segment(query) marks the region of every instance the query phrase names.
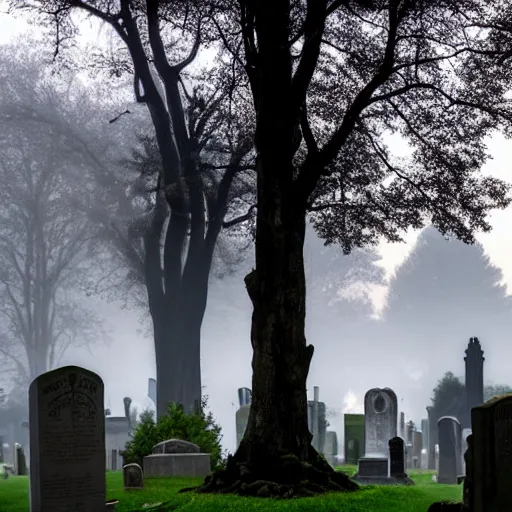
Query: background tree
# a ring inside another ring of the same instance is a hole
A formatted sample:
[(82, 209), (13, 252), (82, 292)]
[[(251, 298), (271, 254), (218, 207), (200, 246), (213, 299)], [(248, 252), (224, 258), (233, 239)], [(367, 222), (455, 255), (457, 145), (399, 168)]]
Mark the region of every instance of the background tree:
[(315, 319), (317, 323), (322, 323), (321, 318), (333, 317), (344, 323), (360, 324), (368, 321), (374, 312), (373, 304), (370, 294), (371, 286), (384, 285), (384, 269), (376, 264), (381, 258), (374, 249), (357, 249), (347, 256), (338, 246), (328, 245), (316, 234), (312, 226), (307, 226), (306, 231), (304, 249), (304, 256), (306, 281), (309, 285), (307, 299), (307, 309)]
[(484, 386), (484, 401), (487, 401), (494, 397), (499, 396), (506, 394), (512, 393), (512, 389), (509, 385), (501, 384), (495, 384), (489, 383)]
[(449, 370), (438, 382), (431, 399), (434, 414), (437, 420), (443, 416), (453, 416), (457, 418), (461, 421), (465, 417), (466, 411), (466, 395), (464, 383)]
[[(165, 413), (169, 402), (181, 403), (188, 411), (201, 402), (200, 331), (207, 300), (208, 282), (215, 247), (221, 228), (249, 219), (254, 208), (245, 211), (236, 219), (226, 220), (232, 195), (231, 186), (240, 171), (247, 167), (252, 145), (252, 118), (243, 94), (237, 94), (237, 84), (242, 74), (232, 64), (233, 58), (220, 60), (212, 70), (201, 69), (199, 86), (191, 81), (190, 65), (195, 59), (202, 44), (208, 44), (207, 31), (202, 29), (209, 12), (199, 8), (192, 2), (185, 5), (159, 1), (135, 2), (102, 0), (94, 3), (72, 0), (42, 0), (11, 3), (14, 9), (34, 9), (45, 16), (51, 28), (57, 52), (70, 41), (75, 32), (75, 26), (70, 16), (74, 9), (103, 23), (124, 44), (109, 55), (94, 53), (96, 67), (106, 66), (115, 74), (127, 72), (133, 77), (135, 100), (147, 107), (155, 133), (161, 165), (151, 209), (147, 213), (147, 226), (143, 238), (144, 255), (143, 270), (153, 328), (157, 369), (157, 417)], [(234, 205), (239, 209), (245, 204), (242, 199)]]
[[(397, 269), (390, 282), (386, 305), (382, 313), (383, 325), (381, 326), (390, 342), (405, 352), (416, 350), (418, 346), (428, 346), (432, 355), (442, 350), (446, 357), (462, 353), (462, 341), (478, 334), (488, 344), (500, 339), (512, 326), (512, 299), (507, 293), (501, 269), (492, 264), (480, 243), (468, 245), (458, 240), (441, 235), (433, 226), (423, 230), (408, 257)], [(428, 363), (434, 364), (434, 359), (427, 353), (421, 357)]]
[[(0, 192), (0, 322), (2, 330), (0, 337), (0, 352), (5, 359), (10, 361), (25, 390), (30, 381), (42, 373), (58, 365), (62, 356), (70, 346), (99, 342), (106, 339), (101, 323), (85, 305), (83, 274), (93, 274), (90, 263), (96, 251), (94, 242), (95, 230), (86, 215), (74, 210), (71, 200), (74, 191), (85, 186), (84, 181), (79, 179), (82, 161), (69, 151), (60, 134), (24, 114), (26, 104), (17, 102), (17, 84), (27, 87), (39, 88), (40, 100), (45, 93), (42, 77), (25, 62), (17, 70), (3, 59), (0, 63), (5, 88), (0, 104), (3, 121), (0, 142), (0, 178), (4, 184)], [(3, 48), (1, 59), (13, 56)]]

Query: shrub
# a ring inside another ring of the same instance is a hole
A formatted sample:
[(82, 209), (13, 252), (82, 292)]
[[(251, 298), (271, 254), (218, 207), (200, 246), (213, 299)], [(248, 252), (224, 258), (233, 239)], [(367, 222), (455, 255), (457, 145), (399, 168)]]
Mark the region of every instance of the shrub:
[(143, 457), (151, 454), (153, 446), (160, 442), (173, 438), (187, 441), (197, 444), (203, 453), (209, 453), (212, 472), (224, 465), (224, 460), (220, 442), (222, 438), (221, 428), (215, 421), (211, 412), (205, 413), (207, 402), (207, 397), (203, 397), (201, 407), (198, 412), (186, 413), (180, 404), (170, 403), (167, 414), (155, 421), (153, 411), (147, 410), (141, 413), (139, 421), (131, 440), (127, 442), (125, 450), (121, 454), (124, 458), (124, 464), (137, 463), (142, 466)]

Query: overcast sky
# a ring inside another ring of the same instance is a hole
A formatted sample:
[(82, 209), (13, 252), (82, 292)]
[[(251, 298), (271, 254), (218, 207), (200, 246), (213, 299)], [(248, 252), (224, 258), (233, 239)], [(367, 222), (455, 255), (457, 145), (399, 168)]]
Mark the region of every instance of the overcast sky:
[[(313, 385), (320, 385), (320, 399), (338, 415), (330, 419), (331, 424), (341, 438), (341, 412), (362, 412), (361, 401), (367, 388), (393, 386), (399, 398), (399, 408), (418, 424), (422, 417), (426, 417), (425, 406), (437, 379), (448, 369), (463, 376), (463, 358), (467, 340), (464, 335), (453, 343), (461, 345), (437, 365), (424, 363), (422, 355), (428, 348), (418, 347), (414, 358), (404, 359), (400, 354), (396, 354), (396, 365), (386, 367), (372, 351), (358, 351), (341, 333), (330, 333), (329, 340), (314, 339), (315, 352), (308, 380), (308, 394), (312, 400)], [(244, 288), (242, 268), (239, 274), (220, 284), (216, 283), (212, 287), (202, 332), (202, 363), (203, 383), (210, 398), (210, 407), (224, 429), (224, 447), (233, 451), (235, 443), (235, 411), (237, 406), (237, 387), (251, 387), (251, 348), (249, 339), (251, 307)], [(105, 382), (105, 402), (115, 416), (123, 414), (122, 398), (131, 395), (135, 406), (144, 407), (150, 403), (146, 397), (148, 377), (155, 377), (154, 351), (151, 338), (142, 336), (138, 312), (122, 310), (118, 304), (101, 304), (98, 308), (108, 321), (112, 340), (108, 346), (93, 347), (92, 354), (85, 350), (69, 352), (65, 362), (84, 366), (100, 374)], [(503, 270), (505, 281), (510, 291), (512, 284), (512, 209), (491, 214), (493, 233), (478, 236), (492, 261)], [(512, 341), (498, 344), (484, 338), (482, 344), (486, 354), (485, 379), (512, 385), (509, 368), (512, 360)], [(509, 162), (512, 155), (512, 144), (497, 134), (487, 143), (493, 158), (483, 171), (510, 182)], [(417, 234), (409, 233), (406, 244), (380, 244), (381, 263), (389, 277), (397, 266), (406, 257)], [(4, 14), (0, 14), (0, 45), (9, 42), (12, 38), (29, 30), (28, 24)], [(385, 289), (377, 289), (374, 294), (376, 306), (381, 307), (385, 296)], [(402, 142), (398, 140), (392, 144), (396, 153), (408, 152)], [(88, 30), (83, 39), (95, 37), (95, 32)], [(314, 325), (314, 318), (308, 317), (308, 325)], [(421, 389), (415, 384), (422, 378)]]

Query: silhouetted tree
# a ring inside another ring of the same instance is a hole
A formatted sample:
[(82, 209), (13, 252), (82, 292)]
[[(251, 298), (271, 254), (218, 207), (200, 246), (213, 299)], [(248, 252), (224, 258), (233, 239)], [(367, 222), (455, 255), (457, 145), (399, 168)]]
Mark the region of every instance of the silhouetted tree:
[[(465, 25), (471, 6), (458, 1), (426, 3), (413, 0), (384, 2), (306, 1), (242, 2), (221, 2), (214, 22), (229, 52), (244, 45), (243, 65), (249, 79), (255, 108), (258, 193), (255, 269), (246, 278), (247, 290), (254, 307), (251, 335), (253, 350), (253, 401), (245, 435), (224, 473), (206, 482), (202, 490), (237, 489), (241, 471), (253, 473), (251, 478), (284, 481), (300, 470), (288, 471), (281, 457), (292, 454), (296, 463), (307, 461), (322, 472), (328, 472), (313, 449), (307, 425), (305, 384), (314, 348), (304, 337), (305, 289), (303, 249), (307, 211), (316, 212), (315, 226), (322, 237), (341, 244), (346, 251), (376, 242), (382, 236), (395, 242), (406, 227), (420, 228), (430, 221), (444, 233), (449, 232), (470, 243), (476, 229), (490, 230), (485, 214), (493, 207), (505, 207), (508, 203), (506, 183), (477, 174), (486, 157), (483, 139), (492, 127), (499, 128), (509, 116), (510, 102), (503, 99), (504, 87), (478, 93), (463, 88), (456, 76), (470, 50)], [(414, 148), (412, 158), (401, 161), (389, 155), (382, 138), (387, 130), (403, 135)], [(261, 490), (262, 484), (250, 487), (255, 494)]]
[[(24, 88), (30, 89), (33, 102), (39, 102), (39, 106), (51, 104), (53, 97), (46, 85), (42, 67), (33, 66), (28, 56), (24, 62), (16, 62), (14, 47), (3, 46), (0, 51), (0, 75), (4, 87), (0, 102), (0, 116), (2, 120), (2, 130), (0, 138), (0, 179), (3, 184), (0, 191), (0, 352), (3, 360), (10, 363), (15, 375), (9, 374), (9, 381), (19, 378), (18, 384), (26, 391), (28, 383), (42, 373), (58, 365), (63, 355), (70, 346), (84, 345), (105, 340), (101, 322), (84, 302), (84, 275), (95, 274), (90, 261), (98, 251), (94, 240), (96, 233), (95, 227), (83, 213), (74, 211), (71, 199), (75, 190), (85, 189), (85, 180), (81, 179), (82, 159), (70, 150), (60, 133), (37, 121), (31, 114), (34, 104), (21, 101), (21, 95)], [(72, 107), (61, 117), (72, 116)], [(79, 112), (74, 110), (74, 119), (78, 124)]]
[[(156, 139), (159, 155), (159, 172), (151, 200), (146, 206), (144, 222), (138, 222), (137, 251), (129, 249), (135, 271), (143, 273), (153, 327), (156, 363), (157, 397), (157, 417), (165, 414), (169, 402), (181, 403), (190, 412), (201, 399), (200, 340), (202, 322), (207, 302), (208, 283), (215, 247), (221, 229), (252, 219), (254, 209), (252, 194), (250, 204), (244, 195), (238, 198), (231, 212), (227, 209), (233, 199), (232, 185), (235, 181), (251, 183), (251, 165), (253, 121), (246, 94), (238, 92), (243, 73), (232, 64), (237, 54), (218, 61), (215, 67), (203, 66), (199, 73), (190, 70), (201, 48), (207, 47), (210, 37), (203, 25), (210, 12), (190, 3), (154, 1), (140, 2), (102, 0), (94, 2), (77, 0), (12, 1), (13, 9), (34, 10), (45, 17), (58, 55), (75, 34), (72, 12), (93, 17), (107, 28), (121, 44), (110, 53), (91, 52), (90, 67), (107, 68), (112, 75), (121, 76), (127, 73), (131, 76), (136, 100), (147, 107)], [(112, 118), (113, 123), (129, 122), (130, 115)], [(120, 242), (126, 244), (125, 234), (119, 232)]]
[(455, 416), (461, 421), (465, 417), (466, 411), (466, 399), (465, 386), (463, 382), (451, 372), (446, 372), (444, 376), (439, 380), (437, 385), (433, 392), (431, 400), (435, 417), (438, 419), (444, 416)]

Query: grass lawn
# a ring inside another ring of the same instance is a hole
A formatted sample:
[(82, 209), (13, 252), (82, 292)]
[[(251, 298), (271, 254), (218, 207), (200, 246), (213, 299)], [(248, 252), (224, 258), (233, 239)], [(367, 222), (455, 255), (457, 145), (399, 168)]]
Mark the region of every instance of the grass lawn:
[[(122, 472), (107, 472), (107, 499), (119, 499), (119, 504), (115, 512), (156, 512), (168, 512), (172, 511), (187, 512), (325, 512), (418, 512), (427, 512), (429, 505), (436, 501), (461, 501), (462, 486), (436, 484), (431, 481), (432, 471), (410, 471), (409, 476), (416, 482), (416, 486), (368, 486), (355, 493), (334, 493), (312, 498), (303, 498), (287, 500), (274, 500), (221, 495), (199, 495), (192, 493), (176, 494), (179, 489), (199, 484), (201, 480), (193, 479), (146, 479), (144, 490), (132, 491), (124, 491), (123, 487)], [(28, 477), (18, 476), (10, 477), (6, 480), (0, 479), (0, 512), (29, 512), (29, 496)], [(339, 468), (352, 476), (355, 472), (355, 466), (344, 466)], [(164, 502), (163, 506), (155, 508), (143, 508), (144, 504)]]

